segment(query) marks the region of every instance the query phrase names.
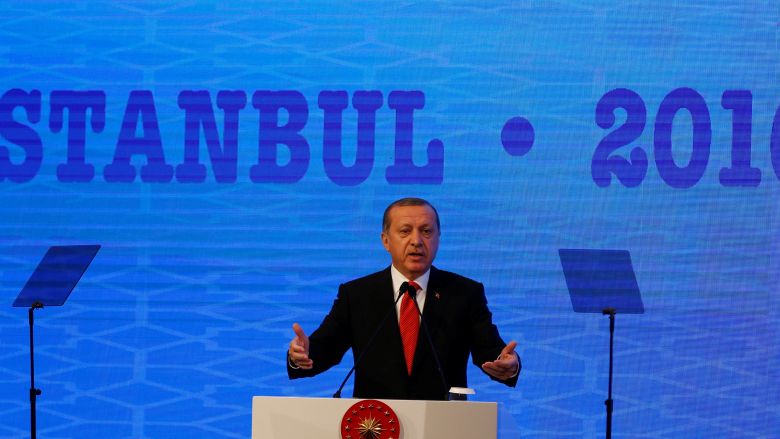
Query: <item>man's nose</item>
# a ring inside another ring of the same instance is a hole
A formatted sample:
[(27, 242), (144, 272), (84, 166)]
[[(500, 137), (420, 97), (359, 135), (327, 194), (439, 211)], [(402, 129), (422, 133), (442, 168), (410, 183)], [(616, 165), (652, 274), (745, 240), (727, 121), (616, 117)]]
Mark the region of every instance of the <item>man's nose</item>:
[(421, 245), (422, 243), (422, 235), (419, 231), (415, 230), (410, 234), (410, 241), (411, 245)]

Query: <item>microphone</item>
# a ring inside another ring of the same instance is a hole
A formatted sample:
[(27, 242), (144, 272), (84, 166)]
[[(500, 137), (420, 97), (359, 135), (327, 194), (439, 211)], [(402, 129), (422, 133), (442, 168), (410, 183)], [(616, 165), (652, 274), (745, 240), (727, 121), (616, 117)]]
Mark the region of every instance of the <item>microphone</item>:
[(430, 348), (437, 367), (440, 378), (444, 387), (445, 395), (445, 400), (449, 400), (449, 387), (446, 381), (437, 352), (434, 346), (426, 323), (422, 316), (417, 299), (417, 290), (409, 284), (405, 282), (409, 296), (413, 299), (415, 306), (423, 326), (423, 330), (426, 335), (426, 339)]
[[(393, 305), (387, 312), (379, 325), (367, 343), (365, 348), (354, 362), (353, 366), (350, 370), (345, 378), (342, 382), (337, 391), (333, 394), (333, 398), (341, 398), (341, 393), (346, 383), (353, 373), (363, 357), (372, 345), (376, 337), (385, 324), (391, 314), (394, 314), (397, 303), (406, 291), (408, 294), (410, 289), (416, 293), (416, 290), (410, 286), (408, 282), (403, 282), (400, 288), (400, 293), (393, 303)], [(419, 306), (418, 308), (418, 314), (419, 312)]]

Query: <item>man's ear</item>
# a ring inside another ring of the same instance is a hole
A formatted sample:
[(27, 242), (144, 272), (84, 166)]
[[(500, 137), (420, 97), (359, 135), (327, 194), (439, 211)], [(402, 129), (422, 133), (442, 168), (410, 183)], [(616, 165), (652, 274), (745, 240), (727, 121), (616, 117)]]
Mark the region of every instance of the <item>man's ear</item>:
[(386, 232), (382, 232), (381, 235), (381, 237), (382, 243), (385, 249), (389, 252), (389, 239)]

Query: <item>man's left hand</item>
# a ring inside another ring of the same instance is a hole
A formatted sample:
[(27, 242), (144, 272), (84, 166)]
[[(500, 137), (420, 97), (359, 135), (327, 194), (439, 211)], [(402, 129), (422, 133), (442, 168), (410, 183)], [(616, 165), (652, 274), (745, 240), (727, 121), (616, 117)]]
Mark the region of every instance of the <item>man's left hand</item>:
[(519, 358), (515, 350), (517, 343), (516, 341), (512, 341), (503, 348), (497, 360), (483, 363), (481, 367), (488, 374), (500, 380), (506, 380), (515, 376), (519, 373), (520, 365)]

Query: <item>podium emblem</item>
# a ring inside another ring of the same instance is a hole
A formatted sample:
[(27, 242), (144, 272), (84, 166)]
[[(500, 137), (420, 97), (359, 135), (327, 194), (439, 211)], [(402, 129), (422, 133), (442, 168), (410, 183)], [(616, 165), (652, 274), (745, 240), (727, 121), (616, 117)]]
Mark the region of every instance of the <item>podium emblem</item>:
[(352, 405), (345, 413), (341, 422), (341, 435), (342, 439), (399, 439), (401, 432), (401, 427), (397, 416), (393, 410), (386, 404), (377, 400), (361, 400)]

